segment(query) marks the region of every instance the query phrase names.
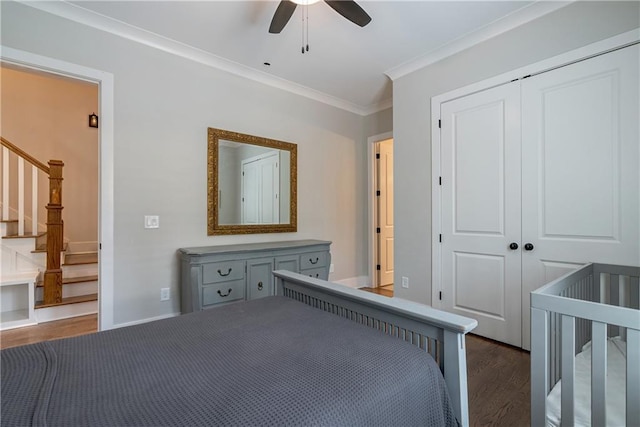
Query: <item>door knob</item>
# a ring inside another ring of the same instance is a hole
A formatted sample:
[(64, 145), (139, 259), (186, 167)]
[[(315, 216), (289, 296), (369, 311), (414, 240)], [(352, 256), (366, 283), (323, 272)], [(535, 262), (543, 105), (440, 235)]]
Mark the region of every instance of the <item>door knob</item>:
[(534, 249), (534, 245), (530, 243), (526, 243), (524, 246), (524, 248), (526, 251), (530, 251)]
[(516, 242), (512, 242), (509, 246), (509, 249), (513, 250), (517, 250), (519, 246), (518, 245)]

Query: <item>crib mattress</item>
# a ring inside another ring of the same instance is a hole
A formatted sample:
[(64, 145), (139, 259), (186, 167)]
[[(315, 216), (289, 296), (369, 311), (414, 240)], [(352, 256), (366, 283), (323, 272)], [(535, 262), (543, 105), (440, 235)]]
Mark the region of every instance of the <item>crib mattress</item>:
[[(626, 350), (626, 344), (619, 336), (607, 340), (607, 356), (606, 417), (608, 426), (625, 426)], [(591, 342), (588, 342), (575, 359), (575, 384), (574, 391), (575, 413), (575, 426), (591, 426)], [(559, 427), (561, 423), (561, 380), (553, 388), (547, 397), (547, 427)]]

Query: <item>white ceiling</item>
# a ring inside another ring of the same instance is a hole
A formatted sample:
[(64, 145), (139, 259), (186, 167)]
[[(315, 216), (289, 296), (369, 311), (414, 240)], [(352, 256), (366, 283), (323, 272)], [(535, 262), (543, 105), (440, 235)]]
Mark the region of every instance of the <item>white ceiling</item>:
[(198, 57), (201, 61), (362, 114), (373, 112), (391, 106), (392, 88), (391, 79), (516, 26), (563, 6), (566, 2), (501, 1), (373, 1), (361, 0), (357, 3), (372, 17), (372, 23), (361, 28), (343, 18), (322, 1), (308, 7), (309, 23), (309, 53), (301, 54), (303, 6), (299, 6), (281, 34), (269, 34), (268, 29), (278, 2), (269, 0), (257, 1), (98, 1), (44, 2), (38, 7), (103, 29), (107, 29), (138, 40), (146, 39), (150, 45), (166, 44), (168, 50), (189, 57)]

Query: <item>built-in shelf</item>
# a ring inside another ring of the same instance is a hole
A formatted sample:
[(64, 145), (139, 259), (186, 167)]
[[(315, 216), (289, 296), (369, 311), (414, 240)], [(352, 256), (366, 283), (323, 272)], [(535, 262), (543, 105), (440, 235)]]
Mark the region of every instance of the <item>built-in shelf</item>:
[(0, 281), (0, 330), (9, 329), (37, 324), (34, 307), (35, 289), (36, 282), (39, 272), (37, 271), (31, 271), (27, 272), (21, 272), (4, 275)]

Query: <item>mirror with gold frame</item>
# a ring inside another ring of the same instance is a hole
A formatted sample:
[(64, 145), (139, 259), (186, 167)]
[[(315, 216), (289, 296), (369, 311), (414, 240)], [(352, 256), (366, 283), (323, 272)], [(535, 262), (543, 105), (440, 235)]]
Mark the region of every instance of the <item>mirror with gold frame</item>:
[(297, 232), (297, 144), (213, 128), (208, 128), (208, 165), (207, 169), (208, 181), (208, 235), (218, 235), (293, 232)]

